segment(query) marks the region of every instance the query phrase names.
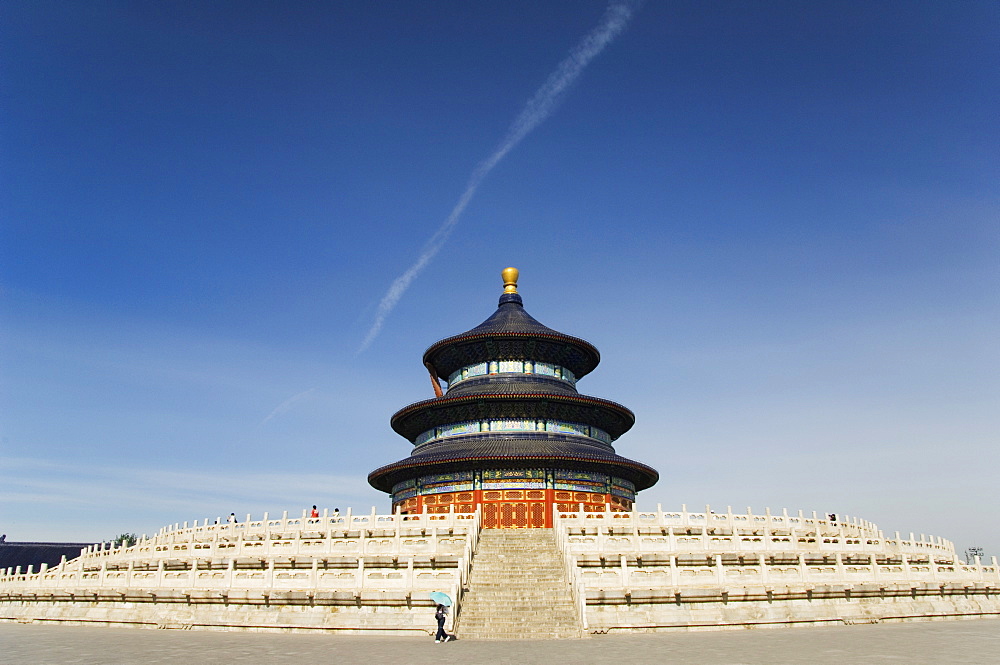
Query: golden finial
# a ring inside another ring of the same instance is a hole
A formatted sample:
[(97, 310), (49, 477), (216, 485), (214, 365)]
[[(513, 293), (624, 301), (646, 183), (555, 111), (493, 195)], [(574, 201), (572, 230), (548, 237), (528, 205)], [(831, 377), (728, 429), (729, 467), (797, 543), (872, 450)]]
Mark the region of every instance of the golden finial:
[(517, 294), (517, 281), (519, 276), (519, 272), (516, 268), (508, 267), (501, 272), (501, 275), (504, 281), (504, 293)]

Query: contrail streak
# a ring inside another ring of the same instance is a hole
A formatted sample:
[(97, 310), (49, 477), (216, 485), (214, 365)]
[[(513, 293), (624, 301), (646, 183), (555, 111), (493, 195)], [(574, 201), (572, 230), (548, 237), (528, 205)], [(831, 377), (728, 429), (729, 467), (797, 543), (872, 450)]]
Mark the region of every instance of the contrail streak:
[(279, 405), (266, 417), (262, 420), (258, 427), (261, 427), (274, 418), (278, 416), (282, 415), (288, 411), (294, 403), (314, 392), (317, 389), (314, 387), (290, 397)]
[(550, 116), (564, 96), (567, 90), (593, 58), (597, 55), (624, 30), (632, 16), (641, 4), (641, 0), (627, 0), (623, 2), (612, 2), (608, 7), (599, 25), (581, 40), (529, 100), (511, 125), (502, 141), (492, 154), (476, 166), (463, 193), (447, 218), (427, 242), (418, 258), (405, 272), (395, 279), (379, 303), (374, 321), (359, 349), (359, 353), (367, 349), (383, 327), (385, 320), (414, 280), (437, 254), (454, 229), (461, 215), (484, 179), (500, 161), (534, 129)]

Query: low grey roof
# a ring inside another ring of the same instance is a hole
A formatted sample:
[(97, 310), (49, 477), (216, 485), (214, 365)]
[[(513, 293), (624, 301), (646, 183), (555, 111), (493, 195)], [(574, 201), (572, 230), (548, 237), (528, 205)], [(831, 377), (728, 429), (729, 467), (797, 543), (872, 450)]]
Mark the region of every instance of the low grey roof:
[(61, 559), (64, 554), (68, 560), (80, 556), (81, 550), (92, 543), (61, 543), (39, 542), (5, 542), (0, 544), (0, 569), (21, 567), (23, 573), (29, 565), (33, 566), (36, 573), (42, 563), (52, 566), (60, 563)]

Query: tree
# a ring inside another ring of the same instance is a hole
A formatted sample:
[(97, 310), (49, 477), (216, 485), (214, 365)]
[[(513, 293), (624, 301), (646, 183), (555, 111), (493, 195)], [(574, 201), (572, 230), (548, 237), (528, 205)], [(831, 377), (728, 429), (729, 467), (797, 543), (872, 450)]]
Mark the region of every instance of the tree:
[(134, 533), (122, 533), (113, 539), (113, 545), (116, 547), (124, 546), (125, 547), (132, 547), (137, 541), (137, 535)]

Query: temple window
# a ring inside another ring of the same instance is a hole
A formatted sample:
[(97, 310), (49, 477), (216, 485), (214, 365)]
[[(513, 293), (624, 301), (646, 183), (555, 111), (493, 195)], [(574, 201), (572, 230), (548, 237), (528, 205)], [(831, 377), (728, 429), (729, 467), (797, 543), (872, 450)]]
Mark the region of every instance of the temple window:
[(450, 374), (447, 381), (449, 388), (466, 379), (484, 375), (507, 374), (536, 374), (561, 379), (575, 386), (577, 380), (575, 374), (566, 367), (549, 363), (537, 362), (530, 360), (493, 360), (463, 367)]
[(432, 428), (418, 435), (413, 442), (416, 447), (435, 440), (449, 437), (484, 432), (531, 432), (540, 431), (589, 437), (608, 444), (612, 443), (612, 437), (602, 429), (586, 424), (547, 419), (490, 419), (458, 422)]

